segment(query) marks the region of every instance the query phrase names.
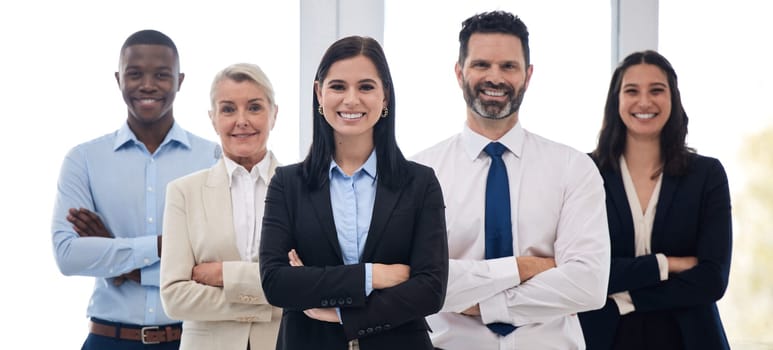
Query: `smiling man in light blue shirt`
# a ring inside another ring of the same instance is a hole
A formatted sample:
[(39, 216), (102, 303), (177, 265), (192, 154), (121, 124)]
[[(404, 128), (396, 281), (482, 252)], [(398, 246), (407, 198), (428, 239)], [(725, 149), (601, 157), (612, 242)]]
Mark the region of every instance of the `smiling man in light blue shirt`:
[(119, 130), (79, 145), (70, 150), (63, 162), (59, 178), (52, 225), (52, 241), (57, 265), (64, 275), (95, 276), (95, 284), (87, 309), (90, 332), (83, 346), (83, 350), (100, 349), (178, 349), (181, 330), (178, 321), (170, 319), (163, 311), (159, 295), (160, 239), (167, 182), (200, 169), (210, 167), (220, 156), (219, 146), (182, 129), (173, 119), (172, 104), (184, 76), (179, 70), (179, 59), (173, 42), (164, 34), (151, 30), (143, 30), (129, 37), (121, 49), (119, 71), (115, 75), (128, 109), (128, 120)]

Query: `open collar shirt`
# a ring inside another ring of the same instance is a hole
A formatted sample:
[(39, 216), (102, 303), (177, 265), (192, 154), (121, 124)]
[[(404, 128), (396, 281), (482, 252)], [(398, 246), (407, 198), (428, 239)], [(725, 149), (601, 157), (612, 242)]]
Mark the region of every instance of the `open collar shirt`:
[[(95, 277), (95, 284), (87, 308), (87, 316), (117, 322), (138, 325), (161, 325), (179, 322), (168, 317), (163, 311), (159, 293), (159, 262), (157, 236), (161, 234), (166, 186), (172, 180), (195, 171), (211, 167), (221, 157), (221, 149), (217, 144), (194, 135), (174, 123), (158, 149), (152, 155), (125, 123), (119, 130), (76, 146), (68, 152), (61, 166), (52, 223), (52, 241), (56, 261), (62, 274)], [(80, 238), (66, 219), (69, 208), (86, 208), (98, 214), (114, 238), (89, 237)], [(141, 284), (127, 280), (116, 287), (113, 278), (136, 269), (141, 270)]]
[[(330, 189), (330, 196), (336, 230), (344, 264), (348, 265), (360, 263), (361, 258), (368, 235), (375, 201), (377, 185), (377, 158), (374, 148), (365, 163), (350, 176), (344, 173), (335, 161), (331, 160), (329, 171)], [(372, 263), (366, 261), (365, 268), (365, 294), (369, 295), (372, 290)]]

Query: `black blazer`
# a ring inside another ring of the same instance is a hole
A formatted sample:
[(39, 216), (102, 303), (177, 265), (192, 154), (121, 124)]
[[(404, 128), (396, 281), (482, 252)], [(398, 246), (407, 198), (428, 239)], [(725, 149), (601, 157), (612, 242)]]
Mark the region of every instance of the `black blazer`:
[[(683, 176), (663, 176), (652, 230), (651, 245), (652, 253), (662, 253), (668, 256), (696, 256), (699, 262), (694, 268), (677, 274), (670, 274), (667, 280), (660, 282), (657, 260), (654, 254), (635, 257), (633, 220), (620, 171), (601, 171), (607, 195), (606, 202), (612, 254), (609, 287), (609, 294), (629, 290), (636, 312), (658, 311), (671, 313), (681, 330), (685, 349), (730, 349), (715, 302), (722, 297), (727, 287), (731, 256), (732, 232), (730, 198), (727, 176), (721, 163), (715, 159), (694, 154), (690, 156), (687, 173)], [(602, 309), (579, 314), (588, 350), (609, 349), (614, 339), (620, 315), (615, 302), (610, 298)]]
[[(424, 316), (436, 313), (443, 306), (448, 276), (448, 252), (443, 198), (439, 183), (432, 169), (409, 161), (409, 179), (402, 189), (391, 191), (378, 182), (371, 224), (362, 256), (362, 264), (344, 265), (335, 227), (328, 181), (320, 189), (310, 190), (302, 180), (300, 164), (278, 167), (267, 192), (259, 256), (262, 284), (269, 303), (284, 308), (276, 349), (300, 350), (313, 349), (345, 350), (349, 340), (359, 339), (360, 349), (432, 349)], [(410, 264), (410, 280), (391, 288), (375, 291), (365, 297), (365, 263)], [(343, 324), (323, 322), (308, 318), (302, 311), (306, 309), (340, 307)], [(295, 248), (305, 267), (290, 267), (287, 252)]]

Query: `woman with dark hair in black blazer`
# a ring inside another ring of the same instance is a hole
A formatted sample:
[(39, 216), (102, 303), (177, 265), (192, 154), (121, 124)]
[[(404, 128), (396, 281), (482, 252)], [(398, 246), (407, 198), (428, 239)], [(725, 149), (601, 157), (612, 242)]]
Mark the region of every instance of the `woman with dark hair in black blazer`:
[(377, 41), (368, 37), (352, 36), (337, 40), (325, 53), (318, 68), (314, 86), (313, 109), (313, 140), (310, 151), (302, 163), (278, 168), (267, 192), (260, 251), (260, 260), (263, 289), (270, 304), (284, 308), (277, 345), (282, 350), (331, 349), (432, 349), (424, 317), (438, 311), (443, 304), (448, 275), (448, 255), (443, 197), (438, 181), (430, 168), (406, 160), (397, 145), (395, 137), (395, 97), (393, 84), (384, 53)]
[(588, 349), (729, 349), (716, 304), (727, 288), (731, 256), (732, 231), (730, 198), (727, 177), (723, 167), (717, 159), (701, 156), (685, 145), (688, 119), (681, 102), (676, 73), (665, 57), (653, 51), (631, 53), (616, 69), (611, 80), (598, 144), (592, 155), (604, 179), (607, 196), (606, 202), (612, 253), (608, 301), (602, 309), (579, 314)]

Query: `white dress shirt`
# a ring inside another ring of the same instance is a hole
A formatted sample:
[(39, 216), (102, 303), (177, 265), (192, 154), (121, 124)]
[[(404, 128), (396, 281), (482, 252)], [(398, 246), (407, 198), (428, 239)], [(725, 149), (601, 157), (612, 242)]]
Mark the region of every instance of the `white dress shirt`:
[(264, 199), (266, 195), (267, 185), (270, 180), (268, 176), (272, 155), (269, 150), (260, 162), (253, 167), (249, 172), (242, 166), (225, 156), (225, 165), (229, 176), (234, 228), (236, 236), (236, 245), (243, 261), (258, 262), (258, 251), (265, 203)]
[[(544, 272), (523, 283), (520, 279), (515, 257), (484, 260), (485, 234), (484, 230), (485, 188), (490, 159), (482, 149), (491, 141), (465, 126), (462, 132), (416, 155), (414, 160), (432, 167), (438, 176), (445, 198), (450, 260), (447, 293), (444, 306), (440, 313), (427, 318), (433, 331), (430, 335), (435, 346), (446, 350), (491, 349), (582, 349), (586, 346), (576, 313), (602, 307), (606, 299), (610, 261), (610, 250), (604, 191), (601, 176), (589, 156), (569, 147), (527, 132), (518, 124), (498, 141), (509, 149), (503, 156), (509, 178), (514, 255), (519, 256), (555, 257), (557, 267)], [(484, 325), (492, 322), (506, 322), (520, 327), (507, 336), (499, 337)], [(480, 304), (481, 317), (472, 317), (460, 314), (464, 309)]]

